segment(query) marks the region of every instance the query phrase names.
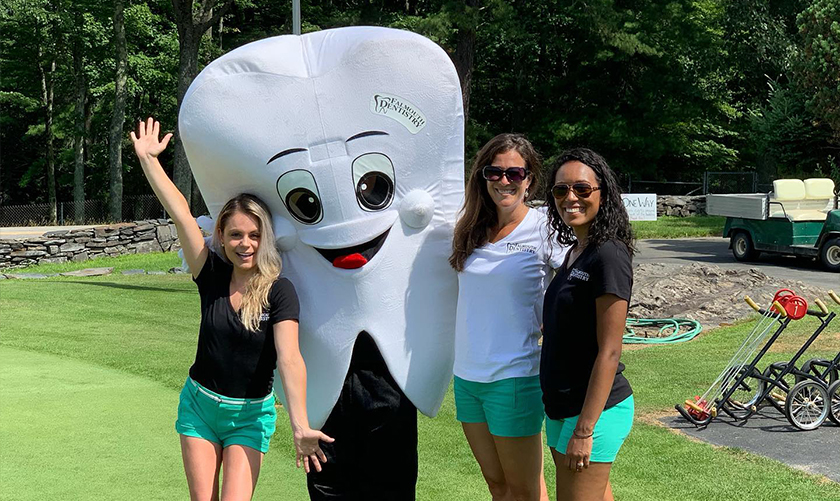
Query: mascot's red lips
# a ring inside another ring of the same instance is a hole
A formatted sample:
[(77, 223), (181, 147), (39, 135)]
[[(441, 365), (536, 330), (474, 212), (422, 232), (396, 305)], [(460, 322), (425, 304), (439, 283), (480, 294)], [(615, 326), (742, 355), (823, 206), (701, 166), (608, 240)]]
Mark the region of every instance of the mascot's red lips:
[(334, 267), (345, 269), (356, 269), (361, 267), (367, 263), (368, 261), (362, 254), (358, 253), (354, 253), (352, 254), (338, 257), (333, 260), (332, 263)]
[(369, 262), (382, 246), (391, 228), (385, 231), (385, 232), (371, 240), (362, 244), (351, 247), (338, 249), (322, 249), (316, 248), (316, 250), (336, 268), (347, 269), (357, 269), (362, 267)]

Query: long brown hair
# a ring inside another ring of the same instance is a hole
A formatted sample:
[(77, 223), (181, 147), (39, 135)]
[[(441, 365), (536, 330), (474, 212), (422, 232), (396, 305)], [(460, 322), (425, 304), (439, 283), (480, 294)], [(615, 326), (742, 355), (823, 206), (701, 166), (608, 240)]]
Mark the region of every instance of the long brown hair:
[(484, 167), (491, 164), (497, 155), (514, 150), (525, 160), (525, 166), (530, 172), (530, 183), (525, 200), (529, 201), (539, 194), (542, 160), (532, 145), (522, 134), (505, 133), (496, 136), (483, 146), (476, 156), (465, 190), (465, 201), (454, 230), (453, 247), (449, 262), (453, 269), (459, 272), (463, 270), (465, 262), (475, 249), (485, 244), (488, 240), (488, 231), (498, 223), (496, 206), (487, 189), (487, 181), (483, 178), (482, 171)]
[(260, 243), (256, 251), (255, 260), (256, 269), (246, 285), (241, 304), (240, 315), (242, 322), (246, 329), (253, 332), (258, 330), (262, 312), (268, 305), (268, 296), (271, 287), (281, 272), (281, 258), (275, 246), (275, 241), (269, 208), (258, 198), (248, 194), (240, 194), (228, 201), (222, 209), (216, 219), (216, 224), (212, 245), (219, 256), (225, 256), (221, 245), (224, 229), (231, 216), (238, 212), (252, 217), (257, 220), (260, 234)]

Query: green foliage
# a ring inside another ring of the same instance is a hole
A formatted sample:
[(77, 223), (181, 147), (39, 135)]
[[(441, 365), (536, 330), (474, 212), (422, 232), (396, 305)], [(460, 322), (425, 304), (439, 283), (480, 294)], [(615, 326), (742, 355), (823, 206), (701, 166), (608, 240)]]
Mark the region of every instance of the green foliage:
[[(828, 155), (835, 155), (840, 127), (838, 0), (593, 0), (586, 2), (521, 0), (302, 0), (303, 32), (353, 25), (382, 25), (419, 32), (438, 43), (457, 60), (464, 33), (476, 32), (466, 149), (467, 164), (483, 142), (503, 131), (525, 132), (548, 159), (569, 146), (588, 146), (602, 153), (621, 174), (636, 179), (697, 181), (705, 170), (758, 170), (764, 183), (776, 175), (808, 175), (829, 170)], [(113, 4), (94, 0), (5, 0), (0, 10), (0, 145), (3, 151), (0, 204), (45, 201), (45, 105), (41, 81), (43, 72), (55, 85), (54, 121), (50, 140), (55, 146), (59, 201), (71, 200), (76, 82), (71, 48), (80, 42), (86, 91), (85, 191), (88, 198), (104, 198), (108, 191), (108, 136), (114, 91)], [(125, 195), (150, 193), (133, 156), (126, 134), (138, 120), (154, 114), (167, 129), (174, 130), (177, 118), (178, 36), (170, 0), (126, 0), (125, 21), (129, 57), (123, 166)], [(239, 0), (202, 40), (198, 67), (233, 49), (257, 39), (291, 33), (291, 0)], [(171, 151), (161, 161), (171, 169)]]
[(811, 91), (808, 101), (809, 108), (832, 129), (835, 141), (840, 143), (840, 86), (838, 78), (840, 74), (840, 0), (813, 0), (797, 18), (797, 24), (803, 40), (801, 67), (801, 76), (804, 86)]
[(768, 85), (770, 90), (770, 95), (765, 105), (750, 113), (752, 130), (756, 148), (760, 153), (758, 164), (765, 180), (788, 177), (802, 178), (809, 177), (815, 170), (827, 167), (828, 159), (828, 141), (830, 137), (830, 130), (818, 122), (807, 106), (807, 95), (799, 86), (770, 81)]

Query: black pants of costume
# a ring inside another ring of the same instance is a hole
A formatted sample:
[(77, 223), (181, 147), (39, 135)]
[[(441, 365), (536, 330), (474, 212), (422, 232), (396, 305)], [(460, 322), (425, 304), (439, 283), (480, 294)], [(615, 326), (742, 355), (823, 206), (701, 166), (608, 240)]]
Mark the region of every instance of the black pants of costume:
[(372, 338), (363, 331), (356, 341), (349, 369), (339, 399), (321, 431), (336, 439), (332, 444), (320, 443), (328, 459), (321, 472), (311, 471), (306, 478), (311, 501), (333, 500), (352, 501), (414, 501), (418, 466), (417, 445), (417, 410), (395, 382)]

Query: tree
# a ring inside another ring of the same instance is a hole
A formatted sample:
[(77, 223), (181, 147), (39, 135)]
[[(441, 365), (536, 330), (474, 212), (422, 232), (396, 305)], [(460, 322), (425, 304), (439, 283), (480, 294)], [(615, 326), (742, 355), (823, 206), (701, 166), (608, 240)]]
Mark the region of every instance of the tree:
[(113, 221), (122, 221), (123, 177), (122, 154), (122, 146), (124, 139), (125, 105), (127, 94), (127, 58), (124, 13), (124, 0), (114, 0), (114, 6), (113, 27), (114, 31), (114, 42), (116, 54), (116, 64), (113, 106), (109, 139), (109, 163), (110, 167), (109, 196), (109, 218)]
[(840, 143), (840, 0), (812, 0), (808, 6), (796, 19), (803, 42), (800, 75), (803, 87), (810, 96), (808, 100), (809, 108), (832, 129), (834, 142)]
[[(179, 64), (177, 94), (177, 106), (179, 110), (189, 86), (198, 73), (198, 58), (200, 45), (204, 34), (223, 17), (233, 4), (233, 0), (222, 0), (218, 3), (214, 0), (199, 0), (198, 6), (194, 4), (194, 0), (172, 0), (172, 4), (179, 37)], [(180, 141), (175, 141), (175, 163), (173, 181), (187, 200), (191, 200), (193, 179), (185, 153)]]

